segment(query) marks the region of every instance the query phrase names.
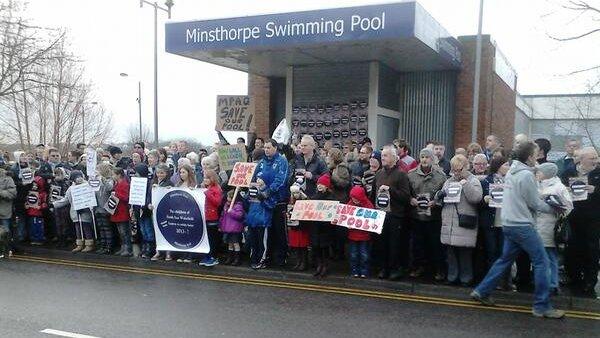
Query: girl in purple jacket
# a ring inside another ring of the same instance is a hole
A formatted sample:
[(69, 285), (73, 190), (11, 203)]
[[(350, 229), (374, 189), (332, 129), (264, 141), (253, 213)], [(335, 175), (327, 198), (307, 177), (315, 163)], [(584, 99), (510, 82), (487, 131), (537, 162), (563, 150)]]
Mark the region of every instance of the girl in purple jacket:
[[(240, 265), (240, 245), (242, 238), (242, 233), (244, 226), (245, 213), (244, 210), (243, 205), (239, 200), (239, 195), (234, 203), (233, 199), (234, 191), (230, 190), (227, 195), (227, 201), (224, 207), (220, 218), (219, 229), (223, 234), (224, 241), (228, 244), (228, 255), (226, 259), (223, 263), (227, 265)], [(231, 203), (235, 204), (229, 211)]]

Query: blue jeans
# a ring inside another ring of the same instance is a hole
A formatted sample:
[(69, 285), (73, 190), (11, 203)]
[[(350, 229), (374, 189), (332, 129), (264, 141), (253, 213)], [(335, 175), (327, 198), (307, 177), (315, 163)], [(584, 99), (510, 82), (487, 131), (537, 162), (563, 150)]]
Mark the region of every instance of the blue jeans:
[(505, 272), (512, 264), (519, 253), (523, 250), (527, 253), (533, 264), (535, 284), (534, 299), (533, 309), (537, 312), (544, 312), (552, 308), (549, 298), (548, 258), (541, 239), (534, 226), (503, 226), (504, 242), (503, 251), (501, 256), (490, 269), (482, 282), (476, 287), (475, 291), (481, 296), (486, 297), (491, 293), (503, 276)]
[(30, 240), (33, 242), (41, 242), (45, 241), (44, 230), (44, 219), (41, 217), (30, 217), (29, 220), (29, 224)]
[(349, 241), (350, 266), (352, 275), (362, 275), (369, 276), (369, 256), (370, 258), (369, 249), (369, 241)]
[(549, 261), (549, 267), (548, 271), (549, 275), (549, 286), (551, 289), (555, 289), (559, 287), (558, 274), (558, 250), (554, 247), (547, 247), (545, 248)]
[(152, 218), (153, 217), (144, 215), (144, 216), (140, 217), (139, 220), (139, 225), (143, 240), (144, 243), (154, 243), (155, 241), (155, 237)]

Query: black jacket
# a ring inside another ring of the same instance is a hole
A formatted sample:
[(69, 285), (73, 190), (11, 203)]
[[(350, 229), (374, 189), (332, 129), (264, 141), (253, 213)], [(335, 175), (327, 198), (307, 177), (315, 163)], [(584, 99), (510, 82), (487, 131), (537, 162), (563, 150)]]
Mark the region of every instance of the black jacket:
[[(583, 201), (577, 201), (573, 202), (574, 208), (569, 217), (574, 220), (589, 221), (596, 222), (600, 221), (600, 165), (587, 174), (588, 184), (595, 187), (594, 193), (588, 194), (588, 199)], [(568, 179), (571, 177), (577, 177), (578, 175), (576, 171), (570, 171), (565, 173), (564, 179), (565, 177), (568, 187)]]
[(399, 165), (397, 164), (391, 168), (387, 168), (383, 167), (376, 175), (376, 193), (382, 185), (387, 185), (390, 189), (390, 204), (391, 214), (398, 217), (403, 217), (408, 216), (407, 210), (411, 196), (410, 191), (410, 185), (408, 177), (406, 173), (400, 170)]

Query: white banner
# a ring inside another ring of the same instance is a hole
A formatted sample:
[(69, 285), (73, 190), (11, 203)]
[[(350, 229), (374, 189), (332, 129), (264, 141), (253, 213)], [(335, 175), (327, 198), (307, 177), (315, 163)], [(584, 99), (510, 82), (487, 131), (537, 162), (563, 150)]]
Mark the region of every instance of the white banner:
[(88, 178), (95, 178), (97, 174), (96, 171), (97, 159), (97, 155), (96, 150), (90, 147), (89, 147), (85, 149), (86, 155), (86, 173)]
[(152, 187), (153, 222), (154, 226), (157, 250), (202, 253), (208, 253), (210, 249), (207, 232), (204, 212), (205, 198), (204, 189)]
[(97, 202), (95, 194), (90, 186), (86, 183), (82, 184), (76, 185), (71, 186), (71, 194), (73, 207), (75, 210), (79, 210), (92, 208), (97, 206)]
[(129, 203), (131, 205), (146, 206), (146, 195), (148, 179), (145, 177), (132, 177), (130, 182)]

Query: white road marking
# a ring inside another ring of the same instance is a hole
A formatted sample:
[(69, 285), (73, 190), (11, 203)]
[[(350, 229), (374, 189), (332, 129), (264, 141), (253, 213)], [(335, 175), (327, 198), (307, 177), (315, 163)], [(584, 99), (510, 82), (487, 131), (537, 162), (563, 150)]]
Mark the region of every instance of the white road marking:
[(69, 332), (51, 329), (45, 329), (39, 332), (58, 336), (73, 338), (99, 338), (99, 337)]

